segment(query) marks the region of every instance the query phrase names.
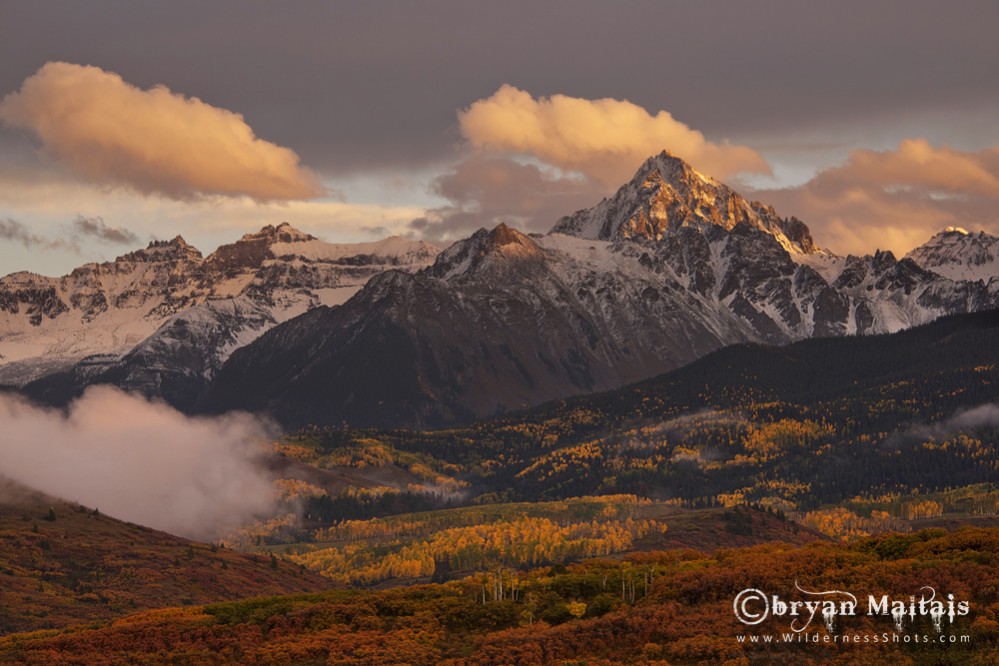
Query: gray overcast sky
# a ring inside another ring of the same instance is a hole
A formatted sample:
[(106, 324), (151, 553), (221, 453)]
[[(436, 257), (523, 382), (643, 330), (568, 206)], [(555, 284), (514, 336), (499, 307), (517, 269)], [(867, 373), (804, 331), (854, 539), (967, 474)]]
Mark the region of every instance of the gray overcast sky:
[[(802, 185), (821, 169), (847, 164), (851, 149), (896, 150), (904, 139), (926, 139), (932, 147), (977, 154), (999, 144), (999, 2), (690, 2), (292, 2), (40, 2), (36, 0), (0, 4), (0, 97), (16, 91), (49, 61), (98, 67), (143, 90), (158, 85), (241, 115), (257, 136), (294, 152), (325, 186), (346, 196), (344, 203), (326, 197), (330, 206), (392, 204), (365, 224), (363, 209), (325, 228), (317, 208), (297, 221), (333, 239), (357, 240), (380, 231), (407, 231), (402, 221), (416, 208), (445, 220), (458, 204), (441, 195), (440, 178), (464, 174), (461, 161), (475, 139), (459, 128), (457, 113), (509, 84), (539, 100), (556, 94), (585, 100), (624, 99), (654, 115), (663, 110), (716, 144), (727, 142), (753, 149), (767, 161), (777, 178), (750, 173), (728, 179), (766, 189)], [(0, 169), (10, 184), (31, 177), (72, 183), (78, 195), (59, 210), (12, 197), (0, 198), (0, 219), (17, 222), (36, 235), (51, 234), (80, 215), (147, 236), (169, 236), (171, 224), (208, 246), (248, 230), (267, 215), (257, 205), (246, 224), (208, 224), (205, 202), (168, 196), (159, 207), (162, 189), (102, 201), (92, 170), (84, 174), (90, 190), (79, 195), (79, 165), (37, 150), (39, 122), (35, 116), (0, 128)], [(496, 212), (476, 203), (473, 217), (486, 224), (505, 215), (535, 229), (550, 223), (517, 210)], [(38, 258), (39, 269), (80, 263), (75, 253), (49, 247), (50, 261)], [(776, 198), (801, 217), (821, 212), (785, 192)], [(31, 266), (25, 257), (0, 249), (0, 272)], [(565, 165), (513, 148), (492, 151), (498, 161), (517, 153), (564, 170)], [(118, 249), (82, 242), (84, 259), (115, 255)], [(217, 218), (233, 218), (233, 202), (214, 202)], [(811, 222), (820, 241), (834, 214)], [(579, 194), (580, 206), (602, 192), (596, 187)], [(857, 249), (830, 231), (827, 240)], [(553, 202), (568, 205), (563, 187)], [(296, 206), (288, 204), (286, 217), (295, 218)], [(648, 155), (665, 147), (649, 145)]]

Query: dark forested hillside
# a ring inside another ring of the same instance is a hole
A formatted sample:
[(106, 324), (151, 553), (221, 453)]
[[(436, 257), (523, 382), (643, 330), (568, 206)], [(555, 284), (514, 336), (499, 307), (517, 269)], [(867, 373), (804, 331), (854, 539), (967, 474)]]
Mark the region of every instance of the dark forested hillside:
[(743, 345), (726, 348), (677, 371), (620, 390), (553, 403), (523, 413), (458, 429), (435, 431), (356, 431), (330, 428), (307, 430), (292, 438), (304, 460), (376, 445), (396, 456), (420, 454), (426, 464), (460, 483), (463, 496), (477, 502), (539, 500), (577, 496), (622, 493), (699, 505), (742, 501), (761, 502), (786, 511), (812, 509), (826, 503), (912, 491), (928, 492), (994, 481), (997, 438), (994, 405), (999, 399), (999, 311), (944, 318), (927, 326), (892, 335), (810, 340), (783, 347)]

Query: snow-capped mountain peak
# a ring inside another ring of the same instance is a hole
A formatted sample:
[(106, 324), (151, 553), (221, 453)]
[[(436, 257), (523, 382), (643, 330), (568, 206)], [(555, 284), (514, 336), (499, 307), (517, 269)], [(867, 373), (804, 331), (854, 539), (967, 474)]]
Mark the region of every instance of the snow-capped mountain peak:
[(795, 218), (780, 218), (772, 207), (748, 200), (727, 186), (697, 171), (685, 162), (665, 150), (649, 159), (639, 168), (634, 177), (614, 194), (592, 208), (579, 211), (558, 221), (551, 232), (595, 240), (640, 240), (658, 242), (675, 235), (684, 227), (695, 227), (704, 231), (713, 226), (729, 231), (740, 225), (758, 229), (770, 235), (791, 254), (809, 254), (817, 251), (807, 227)]
[(445, 278), (453, 278), (463, 275), (470, 275), (496, 263), (505, 264), (509, 262), (532, 258), (539, 259), (543, 256), (544, 252), (534, 240), (517, 230), (502, 223), (492, 229), (480, 229), (469, 238), (455, 243), (440, 254), (432, 267), (427, 269), (428, 273), (436, 277)]
[(974, 233), (959, 227), (950, 226), (935, 235), (924, 244), (908, 253), (906, 257), (925, 269), (954, 280), (983, 281), (987, 283), (999, 273), (999, 239), (982, 231)]
[(295, 229), (285, 222), (277, 226), (267, 225), (257, 232), (245, 234), (237, 242), (220, 246), (206, 260), (206, 264), (215, 270), (230, 274), (259, 265), (267, 259), (273, 258), (272, 245), (317, 241), (315, 237)]
[(182, 236), (178, 235), (170, 240), (152, 240), (145, 249), (136, 250), (116, 258), (115, 263), (162, 261), (184, 261), (198, 263), (203, 259), (202, 253), (196, 248), (187, 243)]
[(268, 243), (292, 243), (316, 240), (314, 236), (301, 231), (293, 227), (287, 222), (283, 222), (275, 226), (273, 225), (265, 225), (260, 231), (243, 235), (239, 242), (257, 242), (264, 241)]

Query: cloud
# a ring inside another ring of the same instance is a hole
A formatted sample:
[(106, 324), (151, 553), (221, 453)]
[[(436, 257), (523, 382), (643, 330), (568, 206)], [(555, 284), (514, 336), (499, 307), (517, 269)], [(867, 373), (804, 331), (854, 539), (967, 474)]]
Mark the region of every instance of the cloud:
[(851, 152), (845, 164), (821, 172), (800, 187), (754, 191), (752, 196), (773, 205), (784, 215), (795, 215), (809, 224), (817, 241), (836, 252), (861, 254), (871, 252), (874, 248), (889, 249), (900, 255), (919, 245), (946, 226), (957, 226), (999, 233), (999, 147), (970, 152), (932, 145), (924, 139), (906, 139), (893, 151), (856, 150)]
[(100, 217), (87, 217), (78, 214), (75, 220), (65, 229), (60, 238), (51, 238), (31, 232), (26, 225), (12, 218), (0, 218), (0, 240), (19, 243), (29, 250), (64, 250), (79, 254), (81, 250), (80, 243), (90, 239), (101, 243), (122, 244), (134, 244), (139, 242), (139, 237), (128, 229), (108, 227)]
[(999, 428), (999, 404), (991, 403), (987, 403), (961, 412), (950, 418), (947, 423), (953, 428), (959, 429), (992, 428)]
[(256, 461), (256, 443), (271, 432), (264, 423), (247, 414), (233, 414), (216, 418), (189, 418), (169, 407), (107, 387), (92, 387), (64, 412), (36, 407), (13, 395), (0, 395), (0, 419), (5, 424), (0, 434), (0, 473), (21, 483), (53, 495), (94, 507), (112, 516), (192, 538), (212, 539), (225, 530), (272, 511), (276, 504), (269, 474)]
[(41, 249), (66, 248), (70, 245), (63, 241), (52, 240), (40, 236), (32, 232), (23, 224), (11, 218), (2, 218), (0, 221), (0, 240), (15, 242), (19, 243), (29, 249)]
[(901, 142), (897, 150), (880, 152), (865, 150), (852, 151), (847, 166), (829, 170), (824, 174), (824, 180), (831, 182), (844, 181), (850, 184), (860, 180), (867, 181), (885, 188), (896, 187), (918, 187), (930, 192), (999, 196), (999, 148), (972, 153), (959, 151), (948, 147), (935, 148), (925, 139), (907, 139)]
[(119, 75), (95, 67), (50, 61), (22, 83), (20, 90), (6, 96), (0, 104), (0, 122), (35, 133), (49, 154), (93, 181), (126, 186), (144, 194), (156, 194), (177, 199), (189, 199), (215, 195), (247, 196), (260, 201), (310, 198), (323, 194), (315, 174), (299, 165), (299, 158), (293, 151), (258, 138), (241, 115), (171, 91), (160, 85), (144, 91), (124, 81)]
[(116, 244), (134, 244), (139, 242), (139, 236), (127, 229), (108, 227), (101, 217), (85, 217), (79, 214), (71, 225), (72, 235), (77, 239), (91, 238), (101, 242)]
[(999, 429), (999, 403), (986, 403), (972, 407), (959, 409), (946, 419), (930, 424), (918, 424), (891, 434), (885, 443), (890, 447), (898, 450), (902, 444), (917, 445), (926, 440), (944, 438), (960, 432), (981, 429)]
[(410, 224), (413, 231), (435, 238), (456, 238), (482, 227), (490, 228), (502, 222), (526, 231), (547, 232), (559, 217), (599, 201), (603, 189), (589, 179), (567, 177), (531, 164), (522, 164), (508, 158), (475, 154), (460, 162), (454, 170), (439, 177), (431, 184), (431, 191), (449, 201), (448, 205), (431, 210)]
[(717, 178), (726, 178), (738, 173), (770, 173), (770, 168), (764, 159), (751, 148), (707, 141), (703, 134), (678, 121), (664, 110), (652, 115), (642, 107), (625, 100), (605, 99), (590, 100), (562, 95), (534, 98), (528, 93), (510, 85), (504, 85), (490, 97), (476, 101), (458, 114), (461, 132), (471, 145), (477, 148), (501, 153), (531, 155), (560, 169), (582, 173), (608, 187), (616, 187), (630, 178), (645, 159), (665, 148), (701, 170)]
[(663, 110), (652, 116), (643, 108), (627, 101), (610, 99), (589, 100), (560, 95), (537, 98), (508, 84), (489, 97), (477, 101), (458, 113), (460, 130), (472, 152), (448, 172), (432, 181), (430, 191), (448, 202), (411, 221), (410, 232), (436, 238), (455, 238), (479, 228), (504, 223), (526, 231), (547, 232), (560, 217), (595, 203), (631, 178), (644, 160), (665, 148), (708, 173), (721, 177), (746, 172), (771, 173), (768, 164), (752, 148), (713, 143)]

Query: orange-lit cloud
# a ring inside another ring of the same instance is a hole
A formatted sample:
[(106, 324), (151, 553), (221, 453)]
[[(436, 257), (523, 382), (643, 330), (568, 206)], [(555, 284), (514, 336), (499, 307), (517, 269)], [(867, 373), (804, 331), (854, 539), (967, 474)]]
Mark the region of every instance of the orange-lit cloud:
[(95, 67), (50, 61), (24, 82), (20, 90), (6, 96), (0, 104), (0, 120), (10, 126), (35, 132), (49, 154), (93, 181), (126, 186), (144, 194), (157, 194), (177, 199), (190, 199), (208, 195), (247, 196), (257, 200), (281, 200), (311, 198), (323, 194), (315, 175), (301, 165), (295, 152), (256, 137), (252, 129), (239, 114), (172, 92), (161, 85), (145, 91), (128, 83), (116, 74)]
[(901, 142), (897, 150), (880, 152), (868, 150), (854, 150), (845, 166), (828, 170), (821, 175), (823, 182), (837, 183), (867, 182), (883, 188), (921, 188), (927, 191), (942, 193), (999, 196), (999, 148), (975, 152), (965, 152), (944, 146), (937, 149), (924, 139), (907, 139)]
[(822, 171), (801, 187), (753, 192), (753, 197), (774, 205), (782, 214), (798, 216), (810, 226), (818, 242), (839, 253), (867, 253), (876, 248), (889, 249), (900, 255), (919, 245), (946, 226), (962, 226), (972, 230), (983, 229), (995, 233), (999, 230), (999, 147), (968, 153), (948, 147), (935, 147), (923, 139), (907, 139), (895, 150), (879, 152), (867, 150), (852, 151), (845, 165)]
[(528, 93), (510, 85), (504, 85), (490, 97), (477, 101), (459, 114), (461, 132), (474, 147), (505, 153), (531, 155), (561, 169), (580, 172), (609, 187), (616, 187), (630, 178), (645, 159), (665, 148), (705, 172), (721, 179), (739, 173), (770, 173), (770, 168), (764, 159), (751, 148), (707, 141), (703, 134), (678, 121), (664, 110), (652, 115), (642, 107), (624, 100), (606, 99), (589, 100), (562, 95), (534, 98)]

